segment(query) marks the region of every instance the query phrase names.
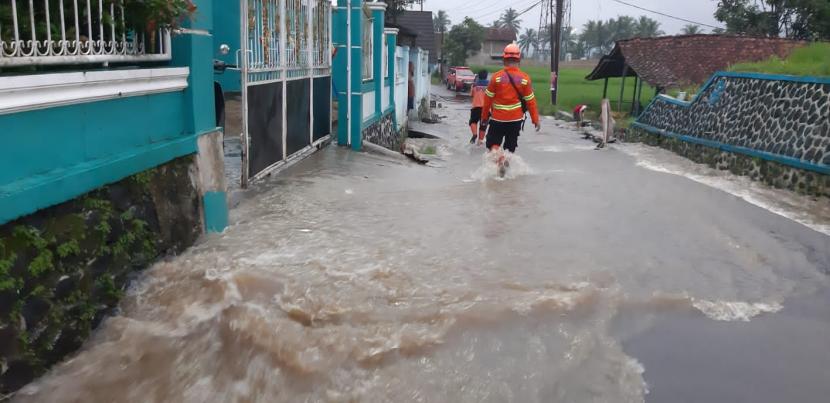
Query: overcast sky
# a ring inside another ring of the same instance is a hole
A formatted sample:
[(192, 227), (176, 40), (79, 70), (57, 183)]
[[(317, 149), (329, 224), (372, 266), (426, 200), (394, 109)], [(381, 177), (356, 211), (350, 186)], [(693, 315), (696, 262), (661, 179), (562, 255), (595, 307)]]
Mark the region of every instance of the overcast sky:
[[(628, 15), (634, 17), (645, 15), (660, 22), (662, 30), (668, 34), (676, 34), (688, 23), (645, 11), (610, 0), (572, 0), (571, 23), (579, 32), (586, 21), (600, 19), (605, 20), (622, 15)], [(442, 9), (447, 11), (454, 25), (463, 20), (465, 16), (469, 16), (486, 26), (499, 17), (504, 10), (510, 7), (522, 12), (539, 0), (425, 0), (423, 9), (435, 12)], [(627, 3), (705, 24), (716, 26), (724, 26), (713, 18), (713, 14), (716, 8), (717, 0), (622, 0)], [(539, 29), (540, 5), (521, 16), (523, 28)], [(705, 32), (709, 32), (711, 28), (703, 27)]]

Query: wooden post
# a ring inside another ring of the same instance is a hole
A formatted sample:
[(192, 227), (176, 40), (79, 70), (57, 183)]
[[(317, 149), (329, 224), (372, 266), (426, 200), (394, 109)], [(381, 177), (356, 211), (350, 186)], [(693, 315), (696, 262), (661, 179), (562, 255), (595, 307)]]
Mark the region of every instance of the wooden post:
[(632, 99), (632, 103), (631, 107), (630, 112), (632, 115), (636, 113), (636, 106), (635, 108), (636, 102), (637, 90), (639, 82), (639, 77), (635, 75), (634, 92), (633, 90)]
[(622, 103), (624, 95), (625, 82), (628, 71), (628, 67), (627, 64), (624, 64), (622, 75), (622, 79), (620, 91), (620, 94), (618, 102), (618, 112), (622, 112)]
[(637, 99), (636, 97), (637, 107), (636, 114), (638, 117), (640, 113), (642, 90), (643, 84), (643, 80), (639, 80), (639, 86), (637, 89)]
[(607, 76), (604, 80), (604, 86), (602, 99), (607, 98), (607, 94), (608, 84), (609, 79)]

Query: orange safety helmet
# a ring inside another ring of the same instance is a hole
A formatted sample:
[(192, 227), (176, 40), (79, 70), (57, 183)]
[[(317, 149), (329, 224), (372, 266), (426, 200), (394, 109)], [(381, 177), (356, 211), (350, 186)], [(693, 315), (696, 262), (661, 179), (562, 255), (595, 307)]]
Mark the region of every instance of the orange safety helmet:
[(510, 59), (521, 60), (521, 52), (519, 47), (516, 43), (512, 43), (507, 45), (504, 49), (503, 54), (503, 59)]

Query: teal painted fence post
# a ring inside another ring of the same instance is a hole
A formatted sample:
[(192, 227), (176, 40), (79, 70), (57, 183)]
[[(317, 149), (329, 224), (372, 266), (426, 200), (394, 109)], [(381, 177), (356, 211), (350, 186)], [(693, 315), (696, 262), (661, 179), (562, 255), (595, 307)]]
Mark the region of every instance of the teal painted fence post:
[(213, 19), (212, 0), (193, 0), (197, 10), (192, 19), (186, 20), (183, 25), (187, 30), (182, 33), (174, 34), (172, 41), (172, 65), (189, 67), (188, 87), (185, 92), (187, 128), (193, 133), (199, 133), (216, 128), (215, 120), (213, 78), (213, 38), (211, 34)]
[[(214, 57), (228, 64), (232, 65), (236, 63), (237, 53), (241, 46), (240, 41), (241, 22), (240, 17), (240, 6), (239, 1), (217, 0), (212, 0), (213, 14), (213, 47)], [(241, 92), (241, 78), (239, 69), (228, 69), (223, 72), (214, 74), (214, 80), (219, 82), (225, 92)], [(222, 55), (219, 51), (219, 47), (223, 44), (228, 45), (230, 49), (227, 55)]]
[[(387, 37), (387, 43), (388, 49), (387, 53), (388, 61), (388, 77), (384, 78), (388, 83), (390, 88), (389, 103), (388, 107), (395, 107), (395, 76), (397, 69), (395, 62), (396, 60), (396, 43), (398, 30), (395, 28), (386, 28), (385, 33)], [(396, 114), (393, 112), (393, 118), (396, 122)]]
[(349, 143), (348, 137), (349, 125), (347, 102), (348, 101), (347, 82), (349, 78), (347, 72), (347, 15), (346, 0), (338, 0), (337, 6), (332, 10), (332, 42), (336, 51), (332, 60), (332, 75), (334, 95), (338, 105), (338, 112), (337, 141), (338, 145), (345, 146)]
[[(333, 61), (333, 69), (334, 83), (337, 90), (338, 108), (338, 145), (350, 145), (353, 150), (362, 150), (362, 69), (363, 64), (362, 43), (362, 35), (365, 18), (361, 0), (338, 0), (337, 6), (333, 14), (332, 24), (333, 42), (338, 51)], [(351, 33), (351, 46), (349, 47), (348, 33)], [(348, 62), (349, 54), (352, 62)]]
[(351, 53), (351, 98), (350, 125), (351, 149), (358, 151), (362, 149), (363, 96), (362, 91), (363, 65), (363, 29), (367, 19), (362, 7), (362, 1), (358, 0), (351, 0), (351, 7)]
[(373, 61), (375, 97), (375, 107), (374, 113), (379, 117), (385, 108), (382, 102), (382, 94), (385, 77), (383, 77), (382, 64), (384, 28), (384, 16), (387, 5), (382, 2), (375, 2), (371, 3), (367, 3), (372, 11), (372, 16), (374, 21), (373, 28)]
[[(224, 180), (224, 170), (221, 153), (222, 135), (217, 129), (215, 120), (213, 74), (214, 41), (213, 36), (213, 0), (193, 0), (197, 10), (192, 19), (185, 22), (183, 31), (173, 37), (173, 65), (189, 67), (188, 87), (185, 91), (184, 102), (186, 126), (191, 132), (200, 136), (197, 147), (197, 163), (200, 174), (200, 189), (204, 214), (204, 228), (210, 232), (221, 232), (227, 226), (228, 216), (227, 198)], [(221, 178), (208, 181), (204, 178), (217, 178)]]

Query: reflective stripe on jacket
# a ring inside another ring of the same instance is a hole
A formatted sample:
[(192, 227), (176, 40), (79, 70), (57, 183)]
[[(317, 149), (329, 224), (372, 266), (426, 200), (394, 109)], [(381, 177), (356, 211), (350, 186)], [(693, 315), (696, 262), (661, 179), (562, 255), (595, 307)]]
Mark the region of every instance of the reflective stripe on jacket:
[[(520, 95), (526, 102), (533, 124), (539, 123), (538, 108), (529, 76), (517, 67), (508, 67), (495, 73), (494, 73), (485, 92), (484, 106), (482, 112), (482, 122), (490, 118), (496, 121), (519, 121), (524, 119), (524, 114), (521, 107)], [(515, 87), (509, 82), (509, 77), (512, 77)]]

